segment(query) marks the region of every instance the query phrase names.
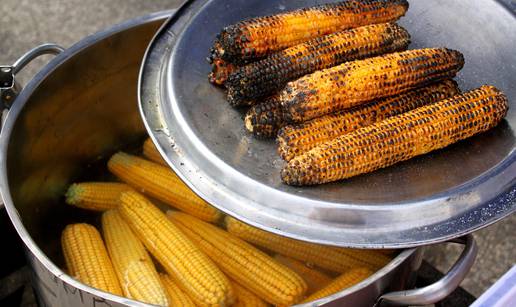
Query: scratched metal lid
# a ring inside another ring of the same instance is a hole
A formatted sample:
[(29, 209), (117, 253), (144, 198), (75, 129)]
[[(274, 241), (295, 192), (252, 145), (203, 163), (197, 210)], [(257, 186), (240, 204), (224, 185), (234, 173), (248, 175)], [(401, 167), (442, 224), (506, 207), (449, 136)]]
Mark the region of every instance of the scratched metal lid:
[(294, 187), (283, 184), (279, 174), (283, 163), (276, 151), (276, 142), (259, 140), (246, 133), (242, 119), (243, 111), (232, 108), (225, 100), (225, 92), (206, 81), (211, 66), (205, 61), (213, 40), (222, 27), (248, 17), (273, 13), (321, 3), (315, 0), (289, 1), (255, 0), (199, 0), (187, 2), (161, 29), (150, 46), (142, 65), (139, 89), (141, 112), (149, 133), (168, 163), (189, 186), (204, 199), (223, 211), (258, 227), (283, 235), (304, 240), (341, 246), (367, 248), (396, 248), (417, 246), (442, 241), (463, 235), (495, 222), (515, 211), (516, 207), (516, 67), (516, 17), (498, 2), (485, 0), (411, 1), (408, 14), (399, 21), (412, 35), (412, 48), (444, 46), (462, 51), (467, 63), (456, 80), (464, 91), (487, 83), (495, 85), (509, 96), (510, 110), (505, 120), (497, 128), (441, 150), (371, 173), (339, 182), (311, 187)]

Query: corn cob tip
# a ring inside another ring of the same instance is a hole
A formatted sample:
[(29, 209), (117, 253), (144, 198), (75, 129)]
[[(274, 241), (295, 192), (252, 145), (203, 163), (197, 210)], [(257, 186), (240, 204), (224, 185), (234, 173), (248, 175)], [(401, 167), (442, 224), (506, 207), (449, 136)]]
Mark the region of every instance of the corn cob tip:
[(76, 205), (79, 201), (78, 195), (82, 193), (82, 189), (81, 186), (75, 183), (74, 183), (72, 184), (71, 184), (65, 194), (65, 198), (66, 203), (72, 205)]

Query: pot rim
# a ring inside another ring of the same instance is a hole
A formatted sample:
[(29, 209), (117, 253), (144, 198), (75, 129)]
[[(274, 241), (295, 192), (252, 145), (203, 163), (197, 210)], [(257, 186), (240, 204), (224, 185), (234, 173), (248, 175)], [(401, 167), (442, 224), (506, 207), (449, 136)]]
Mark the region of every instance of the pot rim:
[[(134, 27), (166, 18), (174, 12), (174, 10), (167, 10), (146, 15), (129, 20), (87, 36), (76, 43), (54, 58), (37, 73), (20, 93), (12, 107), (9, 111), (4, 124), (0, 132), (0, 189), (2, 198), (9, 217), (17, 232), (27, 248), (31, 253), (45, 268), (64, 282), (76, 288), (96, 296), (129, 306), (154, 306), (142, 302), (115, 295), (89, 286), (75, 279), (56, 266), (43, 252), (34, 241), (23, 224), (22, 219), (13, 203), (12, 197), (9, 188), (9, 183), (7, 175), (7, 153), (13, 128), (20, 114), (33, 93), (46, 78), (50, 76), (58, 67), (87, 48), (106, 38)], [(325, 303), (333, 299), (342, 297), (366, 287), (383, 277), (402, 264), (419, 248), (405, 249), (382, 268), (366, 279), (359, 283), (338, 293), (304, 305)]]

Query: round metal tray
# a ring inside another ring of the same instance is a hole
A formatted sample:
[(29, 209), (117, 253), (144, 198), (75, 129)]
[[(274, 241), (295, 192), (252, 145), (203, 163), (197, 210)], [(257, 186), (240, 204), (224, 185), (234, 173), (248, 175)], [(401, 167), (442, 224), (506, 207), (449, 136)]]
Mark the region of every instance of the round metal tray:
[(457, 79), (463, 91), (488, 83), (497, 86), (509, 96), (510, 110), (505, 120), (495, 129), (446, 148), (372, 173), (334, 183), (311, 187), (291, 187), (282, 183), (279, 174), (283, 163), (276, 151), (276, 142), (259, 140), (246, 133), (242, 120), (244, 110), (233, 109), (225, 100), (224, 91), (209, 84), (206, 78), (211, 68), (205, 59), (216, 35), (222, 27), (248, 17), (273, 13), (321, 3), (327, 1), (199, 0), (187, 2), (172, 19), (162, 27), (149, 47), (142, 68), (139, 87), (140, 106), (147, 129), (169, 164), (196, 193), (223, 211), (256, 226), (280, 234), (304, 240), (341, 246), (364, 248), (394, 248), (409, 247), (443, 241), (469, 233), (509, 215), (516, 207), (516, 158), (514, 129), (516, 125), (516, 17), (497, 1), (475, 0), (454, 0), (410, 1), (409, 13), (399, 21), (412, 35), (412, 48), (445, 46), (463, 51), (467, 63)]

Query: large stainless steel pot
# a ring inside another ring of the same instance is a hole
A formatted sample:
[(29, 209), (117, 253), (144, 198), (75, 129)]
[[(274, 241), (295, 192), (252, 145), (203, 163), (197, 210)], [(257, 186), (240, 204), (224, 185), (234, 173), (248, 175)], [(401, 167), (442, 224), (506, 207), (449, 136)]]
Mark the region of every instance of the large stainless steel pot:
[[(61, 231), (67, 223), (81, 221), (96, 222), (95, 216), (85, 212), (78, 217), (77, 210), (63, 204), (62, 196), (68, 184), (84, 172), (91, 163), (143, 138), (146, 133), (138, 111), (136, 85), (141, 60), (148, 42), (170, 12), (164, 12), (133, 20), (86, 38), (60, 54), (44, 67), (19, 94), (8, 114), (1, 132), (0, 147), (0, 187), (4, 203), (13, 224), (26, 246), (26, 255), (33, 270), (34, 284), (42, 306), (139, 306), (143, 304), (94, 289), (75, 280), (63, 271), (59, 240)], [(408, 304), (424, 304), (434, 302), (449, 294), (465, 276), (474, 260), (477, 249), (471, 236), (462, 242), (466, 246), (459, 260), (444, 279), (436, 284), (422, 289), (384, 294), (388, 291), (408, 289), (421, 262), (421, 249), (405, 250), (384, 268), (363, 282), (338, 294), (317, 301), (315, 305), (326, 304), (344, 306), (371, 306), (379, 300)], [(19, 70), (27, 61), (41, 53), (58, 53), (62, 50), (54, 45), (45, 45), (28, 54), (14, 66), (13, 71)], [(9, 105), (13, 100), (14, 91), (4, 91), (9, 94)]]

